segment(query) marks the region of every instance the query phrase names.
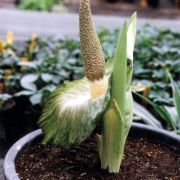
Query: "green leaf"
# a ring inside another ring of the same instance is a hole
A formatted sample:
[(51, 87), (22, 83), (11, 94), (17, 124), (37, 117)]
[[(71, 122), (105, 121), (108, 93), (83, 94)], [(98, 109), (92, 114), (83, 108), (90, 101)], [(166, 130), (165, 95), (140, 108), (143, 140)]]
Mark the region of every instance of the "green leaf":
[(20, 81), (21, 86), (26, 89), (29, 90), (33, 91), (37, 91), (37, 87), (36, 87), (35, 83), (37, 80), (39, 76), (40, 75), (34, 74), (28, 74), (24, 76), (23, 77)]
[(35, 93), (33, 92), (35, 91), (32, 91), (24, 90), (19, 92), (13, 95), (17, 96), (15, 97), (22, 96), (29, 96)]
[(115, 56), (113, 63), (112, 81), (111, 100), (115, 99), (114, 100), (116, 101), (119, 108), (124, 119), (125, 113), (125, 100), (126, 84), (127, 66), (127, 26), (126, 22), (125, 22), (121, 30), (117, 45), (116, 49)]
[(141, 105), (136, 102), (134, 102), (134, 114), (135, 114), (142, 118), (145, 123), (154, 127), (158, 128), (162, 128), (162, 126), (160, 122), (148, 111)]
[[(109, 71), (105, 72), (107, 73), (112, 71), (112, 78), (111, 97), (110, 106), (106, 112), (103, 123), (103, 132), (102, 136), (98, 136), (98, 143), (99, 151), (101, 159), (101, 167), (104, 169), (108, 168), (110, 172), (116, 173), (118, 172), (123, 158), (125, 142), (130, 128), (133, 116), (133, 102), (131, 90), (130, 86), (132, 75), (133, 63), (131, 62), (128, 66), (127, 59), (127, 48), (128, 44), (127, 39), (127, 30), (128, 32), (126, 21), (121, 30), (118, 41), (115, 53), (113, 64), (113, 68), (111, 70), (111, 63), (109, 63)], [(133, 16), (130, 22), (129, 27), (129, 35), (132, 39), (129, 45), (129, 51), (132, 51), (132, 55), (133, 53), (136, 30), (136, 25), (133, 23), (136, 23), (136, 16)]]
[(0, 93), (0, 100), (4, 101), (4, 102), (12, 98), (12, 95), (5, 93), (4, 94)]
[(134, 13), (131, 18), (128, 24), (127, 37), (127, 56), (128, 60), (127, 65), (126, 82), (126, 86), (125, 101), (125, 126), (126, 130), (125, 137), (127, 137), (132, 123), (133, 117), (133, 100), (131, 88), (131, 84), (133, 71), (133, 55), (135, 42), (136, 36), (136, 25), (137, 17), (136, 13)]
[(137, 13), (135, 12), (132, 16), (128, 24), (127, 39), (128, 46), (127, 47), (127, 58), (131, 60), (132, 62), (133, 60), (133, 56), (134, 48), (136, 37), (136, 33), (137, 29), (136, 31), (137, 27), (136, 29), (137, 21)]
[(177, 112), (179, 121), (180, 124), (180, 90), (179, 90), (177, 85), (174, 81), (171, 75), (169, 73), (169, 75), (171, 82), (173, 93), (174, 100)]
[(124, 137), (125, 130), (125, 126), (123, 118), (117, 104), (115, 100), (113, 100), (112, 103), (106, 112), (104, 117), (103, 128), (103, 132), (102, 136), (98, 136), (98, 144), (99, 152), (101, 160), (101, 168), (104, 169), (108, 168), (110, 173), (115, 173), (119, 172), (120, 165), (122, 161), (124, 153), (124, 147), (125, 141)]
[(48, 73), (43, 73), (42, 72), (41, 77), (44, 82), (49, 82), (53, 79), (53, 75)]
[(42, 94), (41, 93), (37, 93), (31, 96), (30, 97), (30, 102), (33, 104), (31, 105), (36, 105), (41, 103), (42, 99)]
[(175, 131), (176, 131), (176, 123), (175, 125), (174, 121), (171, 116), (167, 110), (167, 109), (162, 106), (157, 105), (151, 101), (147, 98), (135, 92), (132, 92), (135, 94), (148, 104), (152, 106), (155, 112), (164, 120), (169, 124), (170, 124)]

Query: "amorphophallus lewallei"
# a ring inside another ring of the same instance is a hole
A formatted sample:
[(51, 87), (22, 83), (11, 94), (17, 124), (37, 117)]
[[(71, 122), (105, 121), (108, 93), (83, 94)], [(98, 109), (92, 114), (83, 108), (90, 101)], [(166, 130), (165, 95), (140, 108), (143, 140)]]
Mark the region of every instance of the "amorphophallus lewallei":
[(133, 101), (131, 91), (131, 83), (133, 67), (133, 53), (136, 34), (136, 12), (131, 18), (129, 23), (125, 22), (121, 30), (114, 59), (110, 60), (105, 63), (104, 57), (101, 45), (99, 40), (92, 20), (89, 0), (81, 0), (80, 5), (79, 17), (80, 25), (80, 38), (81, 50), (84, 66), (85, 77), (83, 79), (70, 82), (66, 82), (58, 87), (56, 89), (50, 96), (45, 104), (39, 123), (43, 130), (45, 143), (50, 142), (63, 147), (68, 148), (72, 145), (81, 143), (84, 140), (93, 132), (98, 122), (102, 123), (102, 135), (97, 135), (98, 146), (101, 162), (101, 167), (104, 169), (108, 168), (110, 173), (111, 172), (115, 173), (119, 171), (120, 166), (123, 156), (125, 143), (131, 124), (133, 116)]

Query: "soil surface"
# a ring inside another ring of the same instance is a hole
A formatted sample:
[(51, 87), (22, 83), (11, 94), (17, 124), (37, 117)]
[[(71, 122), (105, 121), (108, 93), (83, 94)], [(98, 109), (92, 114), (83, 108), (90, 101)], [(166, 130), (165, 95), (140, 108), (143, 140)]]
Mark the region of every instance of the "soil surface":
[(37, 143), (28, 148), (24, 149), (17, 159), (16, 164), (18, 174), (21, 179), (26, 180), (59, 180), (63, 179), (70, 180), (78, 179), (91, 180), (98, 180), (102, 179), (115, 180), (173, 180), (180, 180), (180, 152), (173, 146), (169, 147), (165, 144), (161, 144), (157, 142), (151, 140), (147, 138), (128, 138), (125, 149), (125, 157), (122, 163), (121, 168), (119, 174), (110, 174), (106, 171), (100, 169), (100, 162), (98, 153), (96, 145), (95, 135), (93, 135), (82, 143), (68, 150), (51, 145), (42, 145), (41, 143)]

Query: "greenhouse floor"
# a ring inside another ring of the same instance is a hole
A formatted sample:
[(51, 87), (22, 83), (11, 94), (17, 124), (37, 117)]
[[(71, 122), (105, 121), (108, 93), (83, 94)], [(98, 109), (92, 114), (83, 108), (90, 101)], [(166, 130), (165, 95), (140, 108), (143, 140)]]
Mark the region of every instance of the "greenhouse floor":
[[(29, 38), (33, 33), (37, 33), (38, 35), (43, 37), (52, 36), (56, 35), (62, 37), (66, 36), (71, 37), (78, 37), (79, 31), (78, 14), (68, 13), (58, 13), (38, 12), (22, 11), (14, 9), (8, 10), (10, 9), (1, 9), (0, 14), (0, 20), (1, 24), (0, 29), (0, 38), (5, 38), (7, 31), (13, 31), (16, 40), (20, 40)], [(179, 31), (180, 27), (180, 19), (151, 19), (139, 18), (138, 23), (139, 30), (144, 24), (148, 23), (155, 26), (160, 27), (164, 27), (169, 28), (174, 31)], [(107, 27), (111, 29), (119, 28), (122, 24), (124, 17), (120, 16), (112, 16), (94, 15), (93, 17), (96, 25), (98, 28), (104, 26), (102, 27)]]

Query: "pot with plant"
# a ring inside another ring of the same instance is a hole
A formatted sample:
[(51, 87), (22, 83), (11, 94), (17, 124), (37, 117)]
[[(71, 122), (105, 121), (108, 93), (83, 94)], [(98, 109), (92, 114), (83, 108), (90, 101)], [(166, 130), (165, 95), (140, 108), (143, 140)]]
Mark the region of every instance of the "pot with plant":
[(155, 179), (168, 178), (166, 179), (179, 178), (180, 171), (179, 168), (180, 157), (179, 153), (180, 147), (180, 138), (175, 135), (159, 129), (154, 129), (148, 126), (132, 123), (133, 115), (133, 102), (131, 90), (131, 82), (133, 67), (133, 54), (136, 32), (136, 14), (134, 14), (129, 22), (123, 24), (118, 41), (115, 54), (114, 59), (105, 63), (101, 46), (96, 33), (94, 25), (91, 18), (91, 14), (89, 4), (89, 0), (81, 0), (80, 9), (80, 30), (81, 50), (84, 63), (85, 76), (83, 79), (65, 83), (52, 92), (44, 107), (39, 123), (42, 130), (38, 130), (29, 134), (17, 142), (9, 151), (6, 156), (4, 166), (4, 172), (6, 179), (10, 180), (23, 179), (133, 179)]

